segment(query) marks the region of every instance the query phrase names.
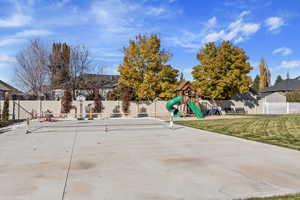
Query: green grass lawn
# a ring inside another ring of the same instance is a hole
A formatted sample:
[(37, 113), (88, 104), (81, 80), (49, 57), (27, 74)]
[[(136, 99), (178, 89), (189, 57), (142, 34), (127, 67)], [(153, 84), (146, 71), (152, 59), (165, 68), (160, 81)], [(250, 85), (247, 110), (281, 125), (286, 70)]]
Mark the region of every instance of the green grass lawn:
[[(261, 142), (276, 145), (293, 149), (300, 150), (300, 115), (271, 115), (267, 116), (261, 115), (251, 115), (250, 118), (219, 119), (213, 120), (182, 121), (175, 122), (178, 124), (200, 129), (228, 135)], [(278, 197), (260, 198), (251, 198), (247, 200), (300, 200), (300, 194), (296, 194), (294, 195), (290, 195)]]
[(272, 115), (268, 116), (258, 115), (251, 115), (251, 118), (243, 118), (225, 119), (207, 120), (185, 121), (181, 121), (175, 122), (178, 124), (200, 129), (228, 135), (247, 139), (265, 143), (272, 144), (289, 148), (297, 150), (300, 150), (300, 115)]
[(300, 194), (293, 194), (295, 195), (291, 195), (281, 196), (275, 197), (259, 198), (250, 198), (246, 200), (300, 200)]

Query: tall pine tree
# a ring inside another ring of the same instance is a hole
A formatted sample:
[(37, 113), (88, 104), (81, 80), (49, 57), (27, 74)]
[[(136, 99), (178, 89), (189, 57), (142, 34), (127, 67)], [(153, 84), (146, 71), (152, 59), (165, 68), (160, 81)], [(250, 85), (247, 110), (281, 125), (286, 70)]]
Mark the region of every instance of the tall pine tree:
[(70, 70), (70, 46), (65, 43), (53, 43), (52, 50), (52, 52), (50, 56), (50, 67), (49, 65), (51, 76), (51, 85), (53, 89), (65, 89), (69, 87), (70, 87), (70, 81), (71, 77)]
[(269, 68), (268, 68), (266, 63), (264, 59), (262, 58), (260, 61), (259, 67), (260, 71), (260, 79), (259, 88), (260, 90), (267, 87), (271, 86), (271, 74)]
[(259, 92), (259, 87), (260, 79), (259, 75), (256, 75), (256, 76), (252, 84), (252, 87), (251, 87), (255, 92)]
[(9, 93), (7, 92), (5, 92), (4, 97), (4, 103), (2, 113), (2, 120), (4, 121), (8, 121), (9, 119)]
[(281, 76), (282, 75), (278, 75), (275, 82), (275, 85), (283, 81), (283, 80)]

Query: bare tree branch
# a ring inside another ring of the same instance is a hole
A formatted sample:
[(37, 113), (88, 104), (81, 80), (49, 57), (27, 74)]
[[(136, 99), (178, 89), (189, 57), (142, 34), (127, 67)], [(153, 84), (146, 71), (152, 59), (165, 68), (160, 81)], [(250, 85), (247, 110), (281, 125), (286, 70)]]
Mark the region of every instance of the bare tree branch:
[(70, 68), (71, 78), (71, 83), (73, 92), (73, 96), (75, 99), (75, 90), (79, 88), (79, 84), (82, 83), (81, 77), (84, 73), (88, 73), (90, 71), (91, 67), (91, 60), (90, 53), (87, 47), (80, 45), (76, 46), (71, 48)]
[(23, 86), (23, 89), (31, 90), (35, 96), (39, 96), (44, 93), (45, 93), (44, 88), (48, 81), (49, 75), (47, 66), (49, 62), (49, 54), (47, 46), (39, 39), (32, 39), (24, 49), (20, 51), (16, 57), (17, 61), (16, 74), (16, 80), (19, 84)]

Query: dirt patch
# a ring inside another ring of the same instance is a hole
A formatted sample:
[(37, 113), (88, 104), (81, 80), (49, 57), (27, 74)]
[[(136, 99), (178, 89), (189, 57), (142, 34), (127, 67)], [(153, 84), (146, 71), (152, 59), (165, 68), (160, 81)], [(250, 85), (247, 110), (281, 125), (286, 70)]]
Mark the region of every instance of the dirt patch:
[(70, 185), (70, 189), (68, 189), (72, 195), (72, 193), (74, 193), (87, 196), (85, 195), (92, 193), (93, 189), (93, 186), (92, 185), (87, 183), (77, 182), (78, 183), (74, 183)]
[(75, 170), (88, 170), (93, 168), (96, 167), (96, 164), (92, 162), (84, 161), (73, 161), (72, 164), (71, 168)]

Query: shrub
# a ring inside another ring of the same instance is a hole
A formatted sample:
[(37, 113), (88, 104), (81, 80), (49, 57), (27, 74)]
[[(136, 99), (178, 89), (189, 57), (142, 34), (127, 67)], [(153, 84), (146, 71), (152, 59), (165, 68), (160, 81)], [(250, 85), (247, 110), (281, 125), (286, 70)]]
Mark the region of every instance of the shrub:
[(130, 105), (131, 89), (128, 87), (123, 87), (121, 92), (122, 106), (122, 110), (126, 116), (127, 114), (128, 116), (128, 114), (130, 111)]
[(100, 96), (99, 90), (95, 90), (94, 93), (95, 93), (94, 100), (94, 107), (95, 105), (94, 110), (94, 112), (97, 113), (101, 113), (103, 111), (104, 107), (103, 107), (101, 95)]
[(72, 94), (71, 90), (67, 89), (66, 91), (65, 89), (64, 95), (62, 99), (62, 113), (69, 113), (72, 108)]
[(287, 102), (300, 102), (300, 92), (289, 92), (287, 93), (286, 94)]
[(9, 119), (9, 97), (7, 93), (5, 96), (5, 98), (3, 108), (2, 116), (2, 120), (4, 121), (8, 121)]
[(118, 105), (113, 109), (112, 113), (113, 112), (111, 116), (112, 117), (121, 117), (122, 116), (120, 112), (120, 106)]

